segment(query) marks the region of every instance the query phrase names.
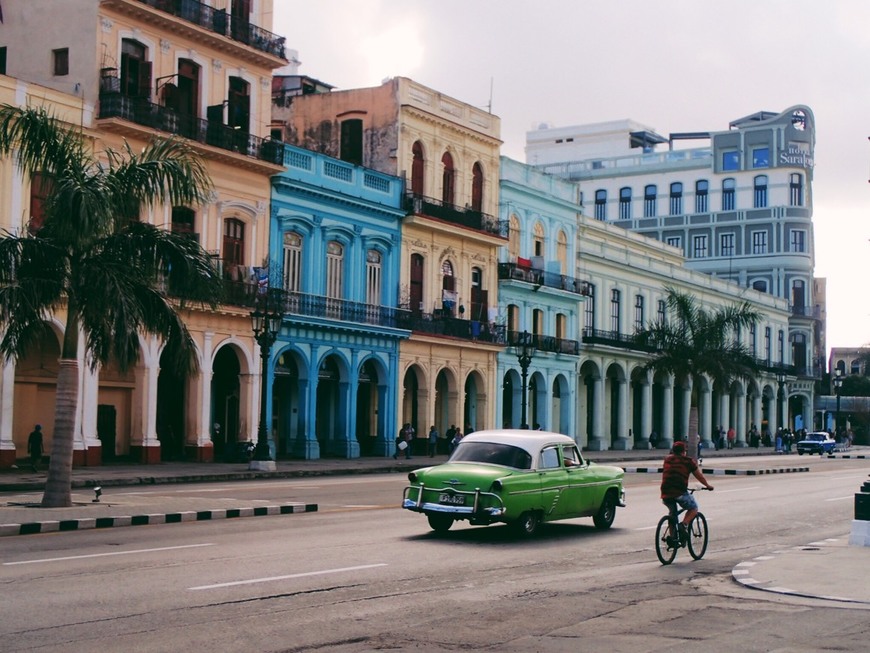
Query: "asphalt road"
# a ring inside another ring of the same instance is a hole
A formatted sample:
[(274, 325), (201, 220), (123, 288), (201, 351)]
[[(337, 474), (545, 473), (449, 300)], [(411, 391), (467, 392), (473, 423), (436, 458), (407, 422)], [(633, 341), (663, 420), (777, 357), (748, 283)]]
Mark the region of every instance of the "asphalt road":
[(532, 541), (516, 541), (505, 528), (458, 526), (442, 537), (431, 533), (424, 517), (396, 508), (405, 479), (399, 475), (243, 482), (149, 489), (117, 488), (117, 492), (190, 492), (222, 499), (317, 501), (317, 514), (28, 536), (0, 540), (0, 566), (6, 599), (0, 619), (0, 640), (7, 651), (338, 651), (410, 650), (431, 651), (664, 651), (690, 643), (702, 651), (866, 651), (870, 628), (867, 610), (754, 591), (732, 581), (731, 570), (740, 562), (781, 546), (792, 546), (848, 534), (854, 491), (868, 475), (865, 463), (842, 461), (835, 465), (816, 465), (810, 473), (752, 477), (713, 477), (716, 491), (699, 496), (712, 533), (706, 558), (695, 563), (683, 551), (672, 566), (661, 567), (652, 548), (654, 526), (662, 511), (655, 475), (630, 475), (627, 482), (629, 507), (619, 511), (612, 531), (598, 532), (587, 518), (546, 525)]

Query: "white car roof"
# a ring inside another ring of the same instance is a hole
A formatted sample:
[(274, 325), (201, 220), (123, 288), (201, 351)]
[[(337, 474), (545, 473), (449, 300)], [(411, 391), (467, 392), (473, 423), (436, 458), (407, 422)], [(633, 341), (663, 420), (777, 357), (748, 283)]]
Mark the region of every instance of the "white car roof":
[(556, 444), (577, 444), (572, 438), (563, 434), (541, 431), (536, 431), (521, 429), (504, 429), (502, 430), (491, 430), (477, 431), (463, 437), (461, 441), (497, 443), (513, 445), (524, 449), (534, 457), (546, 446)]

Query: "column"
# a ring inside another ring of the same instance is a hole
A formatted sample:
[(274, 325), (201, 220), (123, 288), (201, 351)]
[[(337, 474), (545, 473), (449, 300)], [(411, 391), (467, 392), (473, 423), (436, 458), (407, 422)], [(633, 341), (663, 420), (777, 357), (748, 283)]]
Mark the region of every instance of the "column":
[(97, 409), (99, 390), (99, 372), (86, 365), (82, 370), (80, 414), (81, 418), (81, 445), (82, 457), (81, 464), (88, 466), (94, 466), (102, 464), (102, 443), (97, 436)]
[(737, 414), (736, 437), (735, 447), (742, 448), (748, 446), (746, 439), (747, 434), (746, 413), (746, 399), (744, 391), (742, 387), (738, 392), (737, 397)]
[(0, 467), (6, 468), (16, 464), (17, 454), (13, 434), (14, 400), (15, 364), (13, 360), (0, 362)]
[(671, 375), (662, 384), (663, 391), (662, 395), (662, 432), (660, 436), (661, 443), (658, 447), (668, 449), (672, 448), (674, 435), (673, 428), (673, 414), (674, 408), (673, 404), (674, 398), (674, 380)]
[(699, 421), (701, 441), (704, 448), (714, 449), (712, 438), (713, 437), (712, 430), (715, 427), (712, 423), (712, 386), (707, 384), (699, 394), (700, 410)]
[(604, 432), (604, 413), (605, 409), (604, 392), (604, 379), (600, 375), (593, 377), (593, 396), (590, 408), (593, 412), (592, 425), (592, 433), (589, 434), (587, 448), (592, 451), (600, 451), (608, 449), (607, 444), (603, 436)]
[(641, 433), (638, 442), (640, 448), (650, 448), (649, 437), (652, 431), (652, 383), (648, 372), (646, 378), (640, 380), (641, 388)]
[(628, 437), (628, 390), (629, 384), (624, 378), (617, 379), (612, 380), (617, 383), (617, 396), (618, 400), (617, 415), (617, 437), (613, 445), (613, 449), (620, 450), (627, 450), (631, 448), (633, 443), (631, 443)]

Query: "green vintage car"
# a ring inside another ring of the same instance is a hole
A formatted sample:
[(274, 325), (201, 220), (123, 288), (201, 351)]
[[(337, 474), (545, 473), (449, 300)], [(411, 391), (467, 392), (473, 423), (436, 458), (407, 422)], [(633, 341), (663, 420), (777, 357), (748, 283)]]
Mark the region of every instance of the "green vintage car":
[(612, 525), (617, 507), (624, 507), (623, 469), (586, 462), (573, 439), (562, 434), (523, 430), (492, 430), (476, 432), (463, 438), (446, 463), (409, 472), (410, 485), (404, 489), (402, 508), (425, 514), (431, 528), (437, 532), (447, 531), (456, 520), (467, 520), (473, 525), (486, 525), (499, 522), (508, 524), (523, 536), (532, 535), (541, 522), (592, 516), (597, 528), (606, 529)]

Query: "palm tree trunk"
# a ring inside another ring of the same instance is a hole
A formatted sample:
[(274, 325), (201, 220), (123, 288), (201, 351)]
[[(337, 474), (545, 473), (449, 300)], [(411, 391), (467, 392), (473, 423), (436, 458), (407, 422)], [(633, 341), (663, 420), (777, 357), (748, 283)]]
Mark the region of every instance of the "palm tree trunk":
[(78, 310), (74, 300), (68, 300), (67, 324), (64, 334), (56, 390), (55, 421), (50, 461), (44, 494), (41, 503), (42, 507), (71, 507), (71, 493), (73, 450), (75, 431), (75, 420), (78, 408), (79, 375), (78, 358)]

